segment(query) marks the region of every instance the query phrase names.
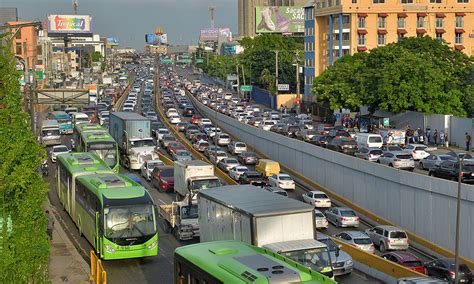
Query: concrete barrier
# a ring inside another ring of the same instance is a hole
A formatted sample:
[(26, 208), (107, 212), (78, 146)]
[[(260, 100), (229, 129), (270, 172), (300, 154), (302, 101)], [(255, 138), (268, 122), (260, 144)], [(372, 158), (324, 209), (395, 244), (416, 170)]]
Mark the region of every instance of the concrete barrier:
[[(408, 230), (410, 239), (448, 258), (453, 256), (455, 232), (457, 183), (453, 182), (418, 174), (398, 170), (328, 150), (294, 139), (256, 128), (215, 112), (191, 97), (197, 109), (201, 111), (208, 117), (217, 119), (219, 126), (246, 143), (272, 159), (278, 161), (293, 172), (330, 192), (335, 196), (354, 207), (361, 213), (382, 224), (393, 224)], [(460, 241), (461, 253), (468, 265), (474, 266), (474, 246), (470, 245), (474, 242), (474, 218), (474, 190), (472, 186), (462, 184), (461, 221), (461, 237)]]

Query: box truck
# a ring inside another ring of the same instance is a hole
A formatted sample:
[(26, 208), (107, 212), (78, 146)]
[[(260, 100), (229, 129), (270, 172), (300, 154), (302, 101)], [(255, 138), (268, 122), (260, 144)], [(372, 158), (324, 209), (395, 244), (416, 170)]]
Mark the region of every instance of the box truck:
[(196, 198), (196, 193), (201, 190), (216, 187), (218, 187), (222, 185), (220, 181), (214, 174), (214, 166), (200, 160), (192, 160), (190, 161), (175, 161), (174, 166), (174, 178), (175, 182), (174, 187), (176, 193), (178, 193), (177, 198), (178, 196), (185, 197), (189, 195), (194, 199)]

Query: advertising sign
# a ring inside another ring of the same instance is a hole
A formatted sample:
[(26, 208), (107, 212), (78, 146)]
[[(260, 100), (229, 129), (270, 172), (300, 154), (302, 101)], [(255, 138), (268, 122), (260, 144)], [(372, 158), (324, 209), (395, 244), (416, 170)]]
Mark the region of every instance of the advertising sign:
[(302, 7), (286, 6), (256, 6), (256, 17), (255, 21), (256, 25), (256, 33), (304, 33), (304, 10)]
[(58, 37), (59, 36), (92, 36), (92, 17), (88, 15), (48, 15), (48, 36)]
[(150, 44), (155, 45), (167, 44), (167, 34), (147, 34), (146, 33), (145, 38), (146, 43)]
[(210, 28), (208, 29), (204, 29), (200, 31), (200, 40), (203, 41), (215, 41), (218, 39), (219, 33), (219, 29), (215, 28), (215, 29)]
[(289, 84), (278, 84), (277, 87), (278, 91), (289, 91)]
[(110, 37), (111, 38), (107, 38), (107, 44), (110, 46), (117, 46), (119, 45), (119, 41), (118, 38)]

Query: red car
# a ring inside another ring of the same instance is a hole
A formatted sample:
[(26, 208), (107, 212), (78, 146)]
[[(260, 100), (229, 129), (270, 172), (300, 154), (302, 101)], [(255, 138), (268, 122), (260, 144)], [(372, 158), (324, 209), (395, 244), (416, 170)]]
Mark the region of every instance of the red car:
[(151, 177), (151, 181), (152, 185), (160, 191), (170, 192), (174, 190), (174, 167), (172, 166), (157, 166), (159, 167), (155, 167), (152, 173)]
[(171, 155), (176, 151), (179, 150), (183, 150), (185, 149), (183, 145), (181, 143), (177, 142), (174, 142), (170, 143), (167, 149), (168, 154)]
[(407, 268), (423, 274), (425, 274), (425, 269), (423, 263), (418, 257), (411, 253), (406, 251), (397, 251), (395, 252), (390, 252), (385, 254), (381, 256), (383, 258), (401, 265), (407, 267)]
[(193, 115), (191, 119), (191, 123), (194, 124), (198, 124), (198, 123), (201, 118), (201, 117), (197, 115)]
[(208, 136), (204, 133), (197, 133), (193, 135), (192, 136), (192, 143), (194, 143), (200, 140), (208, 141)]

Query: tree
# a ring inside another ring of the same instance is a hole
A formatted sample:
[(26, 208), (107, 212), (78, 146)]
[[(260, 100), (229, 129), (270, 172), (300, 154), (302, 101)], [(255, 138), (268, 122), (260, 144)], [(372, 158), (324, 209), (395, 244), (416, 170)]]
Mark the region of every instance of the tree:
[(450, 48), (445, 44), (429, 37), (407, 38), (397, 43), (374, 49), (367, 53), (359, 53), (352, 56), (346, 56), (340, 59), (332, 66), (315, 79), (313, 90), (318, 100), (328, 102), (332, 109), (344, 108), (357, 109), (363, 105), (367, 105), (371, 113), (379, 109), (397, 113), (402, 111), (409, 110), (431, 113), (466, 115), (466, 92), (472, 84), (472, 80), (469, 81), (468, 70), (472, 68), (472, 59), (461, 53)]
[(95, 51), (91, 54), (91, 58), (92, 62), (98, 62), (102, 60), (102, 54), (100, 52), (96, 51)]
[[(3, 45), (0, 49), (0, 143), (0, 195), (0, 208), (3, 212), (0, 216), (1, 231), (0, 244), (0, 282), (7, 283), (45, 282), (47, 278), (47, 271), (49, 248), (46, 232), (47, 219), (41, 207), (45, 200), (48, 188), (37, 171), (42, 161), (45, 157), (45, 151), (37, 143), (34, 135), (28, 125), (29, 117), (21, 108), (21, 101), (24, 95), (20, 94), (19, 74), (15, 69), (15, 61), (10, 49)], [(4, 37), (0, 35), (0, 42)]]

